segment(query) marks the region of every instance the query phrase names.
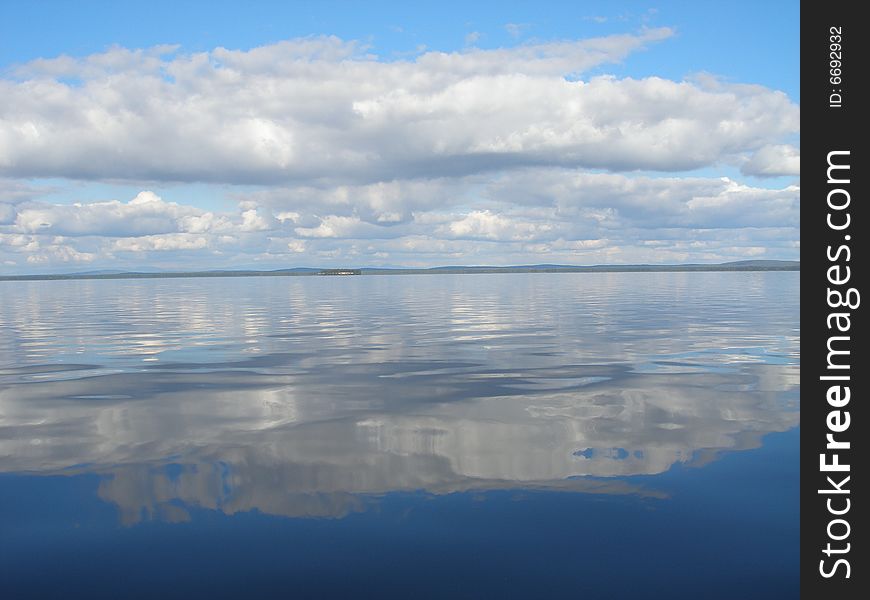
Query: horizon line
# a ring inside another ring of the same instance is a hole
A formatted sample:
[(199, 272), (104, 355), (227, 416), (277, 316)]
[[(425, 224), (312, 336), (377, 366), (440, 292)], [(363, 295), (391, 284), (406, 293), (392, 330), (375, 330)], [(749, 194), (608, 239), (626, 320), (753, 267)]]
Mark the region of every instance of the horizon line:
[(52, 280), (93, 279), (180, 278), (189, 277), (245, 277), (268, 276), (308, 276), (321, 274), (328, 275), (330, 271), (356, 271), (358, 275), (398, 274), (471, 274), (514, 273), (627, 272), (729, 271), (800, 271), (800, 260), (766, 259), (751, 259), (718, 263), (646, 264), (624, 264), (572, 265), (543, 263), (528, 265), (495, 266), (491, 265), (447, 265), (431, 267), (311, 267), (300, 266), (275, 269), (229, 269), (162, 271), (147, 271), (103, 269), (89, 272), (5, 275), (0, 275), (0, 281), (29, 281)]

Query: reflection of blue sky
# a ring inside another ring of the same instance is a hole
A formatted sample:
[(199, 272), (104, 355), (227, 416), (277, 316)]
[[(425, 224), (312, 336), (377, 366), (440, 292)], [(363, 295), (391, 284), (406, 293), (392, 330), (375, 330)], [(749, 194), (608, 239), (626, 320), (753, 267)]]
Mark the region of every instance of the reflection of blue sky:
[[(497, 597), (540, 598), (575, 597), (579, 589), (588, 598), (766, 599), (798, 596), (798, 430), (768, 436), (761, 449), (728, 454), (700, 469), (679, 467), (658, 476), (628, 478), (635, 486), (659, 489), (665, 497), (629, 495), (613, 496), (513, 490), (433, 495), (421, 492), (392, 493), (377, 497), (377, 510), (360, 511), (366, 499), (358, 499), (343, 519), (277, 519), (254, 511), (223, 519), (203, 507), (174, 505), (162, 516), (188, 519), (171, 525), (157, 520), (118, 530), (116, 511), (93, 498), (102, 481), (96, 477), (27, 477), (0, 475), (0, 510), (17, 517), (14, 524), (4, 523), (4, 544), (16, 551), (2, 556), (9, 586), (43, 596), (98, 581), (94, 596), (119, 597), (135, 592), (165, 598), (190, 598), (207, 592), (212, 597), (268, 596), (284, 597), (290, 588), (297, 597), (354, 597), (363, 589), (380, 597), (406, 598), (409, 589), (419, 598), (464, 598)], [(50, 539), (33, 531), (57, 532)]]

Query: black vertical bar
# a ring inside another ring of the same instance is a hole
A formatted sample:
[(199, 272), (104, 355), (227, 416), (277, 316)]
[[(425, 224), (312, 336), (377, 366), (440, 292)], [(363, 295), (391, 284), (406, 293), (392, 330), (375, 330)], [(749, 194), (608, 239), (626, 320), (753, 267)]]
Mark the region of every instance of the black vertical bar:
[(865, 194), (867, 177), (865, 144), (867, 103), (862, 80), (866, 72), (868, 25), (857, 15), (862, 3), (812, 1), (801, 4), (802, 216), (802, 271), (801, 292), (802, 320), (801, 535), (801, 590), (804, 598), (836, 600), (867, 597), (869, 565), (857, 558), (867, 555), (867, 537), (858, 519), (865, 510), (866, 497), (856, 491), (868, 484), (866, 471), (857, 459), (858, 452), (866, 453), (866, 414), (868, 363), (861, 364), (861, 348), (868, 342), (863, 314), (867, 309), (859, 302), (864, 272), (870, 269), (864, 238), (870, 231)]

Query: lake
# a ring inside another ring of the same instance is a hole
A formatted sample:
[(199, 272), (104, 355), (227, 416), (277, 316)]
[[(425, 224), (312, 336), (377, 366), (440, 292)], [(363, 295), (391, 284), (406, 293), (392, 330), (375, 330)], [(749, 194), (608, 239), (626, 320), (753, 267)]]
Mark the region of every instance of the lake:
[(799, 573), (799, 272), (691, 272), (356, 276), (0, 282), (0, 593), (6, 598), (46, 597), (505, 598), (798, 598)]

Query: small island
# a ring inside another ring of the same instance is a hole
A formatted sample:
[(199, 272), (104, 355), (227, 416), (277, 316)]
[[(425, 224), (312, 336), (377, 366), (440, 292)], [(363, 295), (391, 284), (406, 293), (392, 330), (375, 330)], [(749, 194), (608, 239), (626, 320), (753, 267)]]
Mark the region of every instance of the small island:
[(352, 275), (361, 275), (362, 271), (359, 269), (349, 269), (345, 268), (343, 269), (324, 269), (319, 271), (317, 275), (347, 276)]

